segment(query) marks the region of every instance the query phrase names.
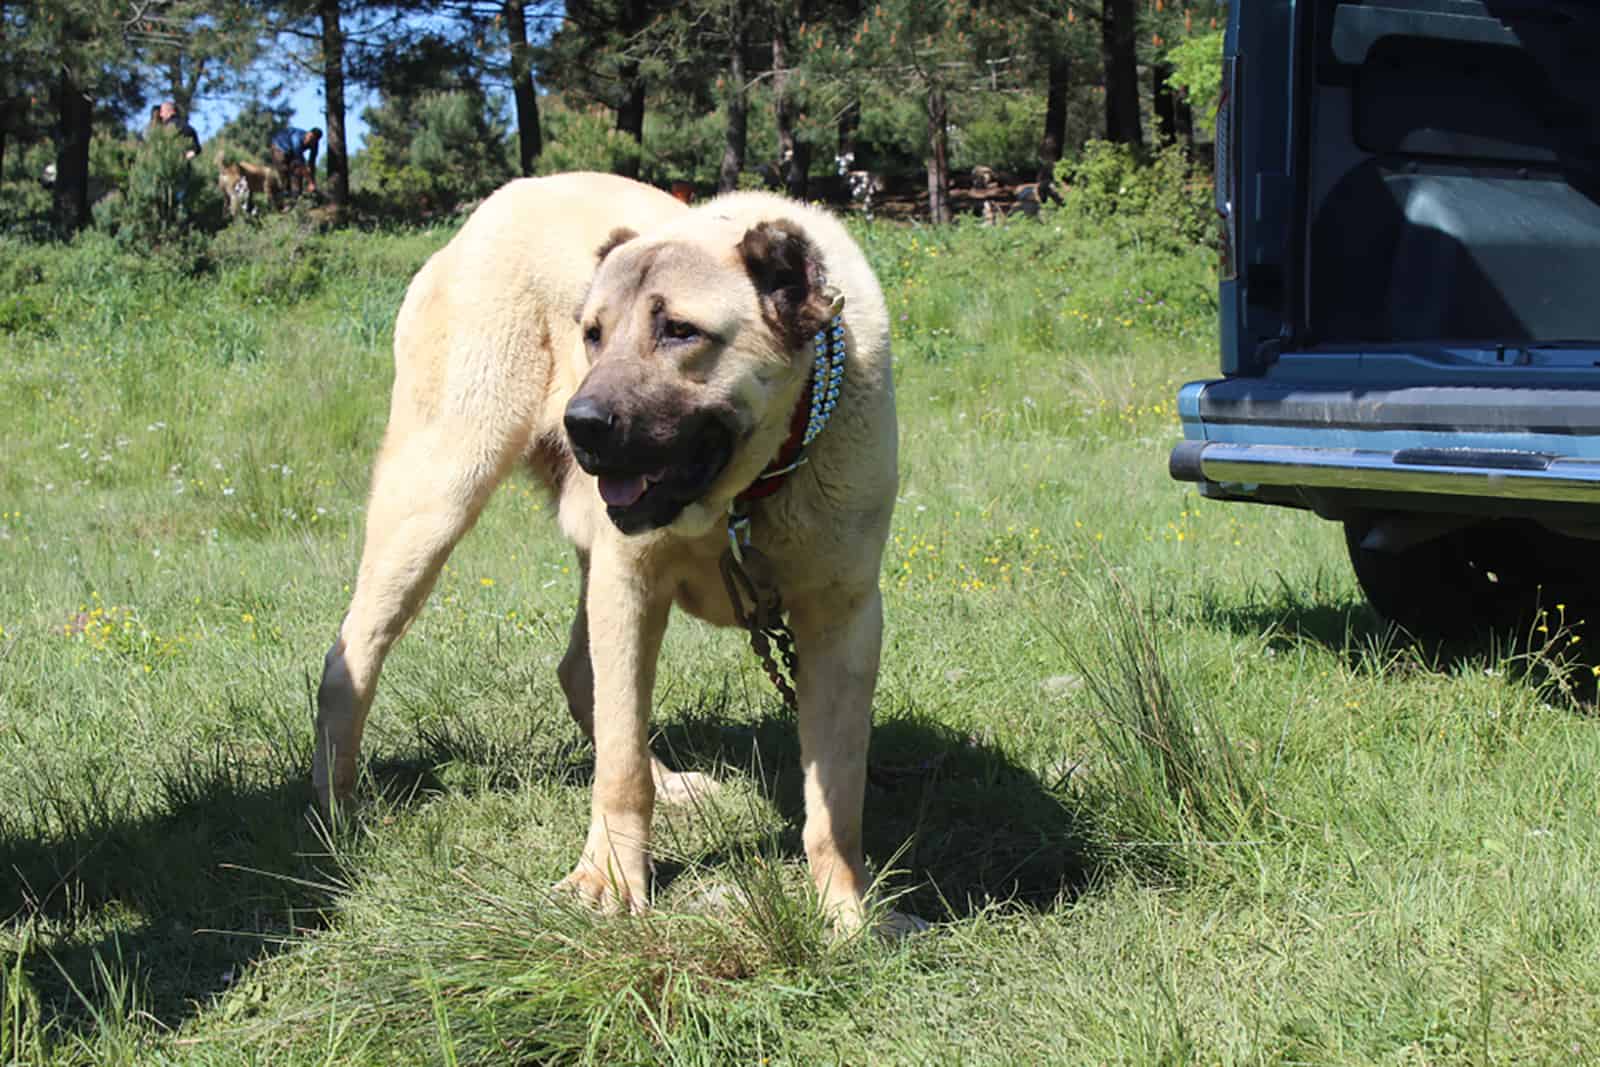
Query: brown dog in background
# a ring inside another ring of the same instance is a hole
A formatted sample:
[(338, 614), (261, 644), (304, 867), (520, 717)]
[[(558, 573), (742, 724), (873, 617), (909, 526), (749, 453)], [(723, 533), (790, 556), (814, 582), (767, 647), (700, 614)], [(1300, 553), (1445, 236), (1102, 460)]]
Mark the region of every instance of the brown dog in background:
[(277, 176), (270, 167), (241, 159), (234, 162), (225, 162), (223, 149), (219, 147), (216, 156), (218, 171), (218, 185), (225, 199), (230, 218), (255, 211), (255, 198), (263, 198), (269, 207), (278, 199), (280, 186)]
[[(671, 773), (650, 753), (648, 725), (658, 652), (672, 606), (720, 626), (736, 622), (718, 562), (729, 549), (729, 504), (756, 481), (784, 448), (813, 372), (815, 334), (839, 328), (846, 369), (836, 412), (777, 491), (749, 504), (750, 541), (769, 562), (793, 629), (806, 814), (803, 837), (811, 872), (824, 906), (841, 929), (861, 926), (869, 883), (860, 842), (867, 748), (881, 640), (880, 564), (897, 488), (897, 439), (886, 305), (871, 268), (837, 219), (818, 209), (764, 193), (733, 193), (691, 208), (651, 187), (606, 174), (567, 174), (512, 182), (487, 200), (413, 279), (395, 325), (396, 374), (387, 431), (373, 475), (363, 554), (351, 605), (326, 661), (318, 696), (314, 780), (323, 807), (346, 803), (356, 783), (360, 740), (384, 658), (423, 604), (445, 560), (507, 474), (527, 469), (549, 490), (580, 568), (579, 601), (558, 675), (572, 716), (595, 743), (596, 759), (587, 843), (564, 885), (605, 906), (643, 908), (649, 895), (651, 817), (657, 799), (681, 799), (715, 785), (703, 775)], [(890, 931), (914, 929), (914, 918), (890, 915)]]

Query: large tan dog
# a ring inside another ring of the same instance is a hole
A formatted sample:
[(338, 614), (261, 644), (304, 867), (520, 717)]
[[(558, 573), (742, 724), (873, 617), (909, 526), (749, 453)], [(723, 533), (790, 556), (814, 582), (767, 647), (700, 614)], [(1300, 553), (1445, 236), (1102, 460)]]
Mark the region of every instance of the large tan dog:
[[(795, 638), (807, 860), (824, 904), (844, 929), (861, 924), (867, 887), (860, 832), (870, 716), (881, 642), (880, 562), (896, 492), (897, 442), (885, 302), (868, 264), (840, 224), (824, 212), (765, 193), (730, 194), (692, 209), (649, 187), (605, 174), (570, 174), (512, 182), (488, 199), (415, 277), (398, 316), (395, 344), (397, 370), (387, 433), (375, 468), (359, 580), (318, 691), (314, 777), (323, 805), (346, 801), (356, 781), (359, 743), (383, 659), (421, 606), (449, 553), (506, 474), (526, 466), (548, 487), (581, 567), (580, 599), (558, 675), (571, 713), (596, 746), (591, 822), (580, 860), (563, 884), (605, 905), (642, 908), (647, 900), (651, 819), (655, 800), (682, 798), (710, 780), (668, 772), (648, 750), (648, 721), (658, 653), (672, 604), (719, 626), (735, 622), (718, 563), (729, 546), (728, 507), (783, 450), (813, 370), (813, 338), (841, 310), (845, 373), (836, 412), (777, 491), (749, 504), (750, 543), (771, 561)], [(916, 922), (893, 916), (896, 930)]]

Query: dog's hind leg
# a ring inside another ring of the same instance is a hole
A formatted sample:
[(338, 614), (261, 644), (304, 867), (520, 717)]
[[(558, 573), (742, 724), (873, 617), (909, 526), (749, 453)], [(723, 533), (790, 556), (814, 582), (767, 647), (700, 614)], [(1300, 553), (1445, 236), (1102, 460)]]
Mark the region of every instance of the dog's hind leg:
[(510, 465), (520, 443), (509, 436), (502, 440), (485, 440), (485, 431), (466, 420), (442, 419), (398, 441), (386, 443), (375, 469), (367, 516), (365, 542), (354, 594), (336, 642), (328, 653), (318, 691), (313, 782), (323, 811), (347, 802), (354, 787), (361, 738), (385, 656), (422, 607), (449, 553), (471, 526)]
[[(571, 715), (587, 739), (594, 741), (594, 674), (588, 639), (588, 617), (585, 603), (588, 593), (589, 558), (587, 553), (580, 550), (578, 556), (580, 575), (580, 592), (566, 651), (558, 667), (558, 675)], [(685, 804), (714, 792), (721, 785), (711, 776), (697, 772), (672, 772), (652, 754), (651, 766), (658, 802), (669, 805)]]

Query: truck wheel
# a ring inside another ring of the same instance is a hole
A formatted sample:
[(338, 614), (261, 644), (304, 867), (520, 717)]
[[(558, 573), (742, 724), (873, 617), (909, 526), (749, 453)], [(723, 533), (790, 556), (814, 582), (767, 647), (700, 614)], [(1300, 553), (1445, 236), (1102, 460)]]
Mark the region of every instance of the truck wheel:
[[(1521, 636), (1533, 622), (1542, 601), (1548, 608), (1557, 602), (1557, 584), (1569, 579), (1537, 545), (1531, 524), (1488, 522), (1461, 528), (1395, 552), (1363, 548), (1362, 543), (1373, 524), (1368, 519), (1345, 522), (1346, 545), (1357, 579), (1370, 604), (1379, 614), (1420, 638), (1458, 639), (1511, 630)], [(1544, 538), (1558, 537), (1539, 529)]]

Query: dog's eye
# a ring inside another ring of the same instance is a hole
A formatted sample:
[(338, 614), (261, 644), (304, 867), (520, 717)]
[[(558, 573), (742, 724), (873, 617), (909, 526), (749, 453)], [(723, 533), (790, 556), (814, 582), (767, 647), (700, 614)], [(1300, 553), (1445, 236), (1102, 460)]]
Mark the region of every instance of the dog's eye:
[(585, 328), (583, 336), (585, 343), (590, 346), (597, 346), (600, 342), (602, 334), (599, 324), (593, 324)]
[(677, 320), (668, 320), (664, 324), (663, 331), (666, 338), (675, 341), (691, 341), (700, 337), (701, 333), (696, 327), (689, 323)]

